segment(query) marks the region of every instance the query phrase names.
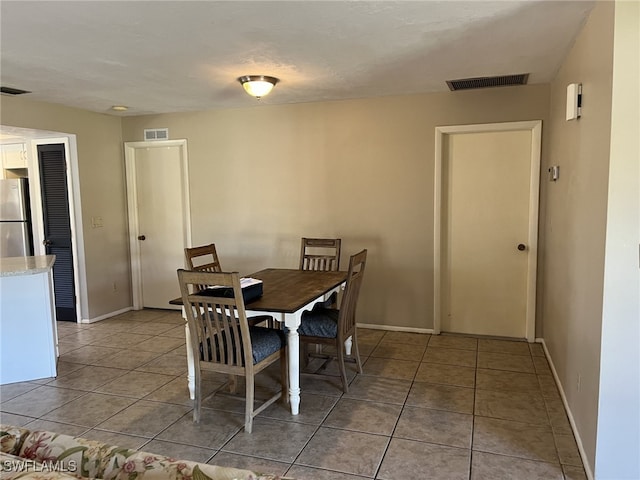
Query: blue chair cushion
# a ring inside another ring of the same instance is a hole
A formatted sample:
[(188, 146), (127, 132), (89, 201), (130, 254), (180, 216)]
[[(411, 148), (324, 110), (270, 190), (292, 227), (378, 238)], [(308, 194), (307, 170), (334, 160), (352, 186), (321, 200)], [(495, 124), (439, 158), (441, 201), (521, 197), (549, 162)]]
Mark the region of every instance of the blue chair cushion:
[(338, 322), (339, 310), (327, 308), (321, 306), (315, 305), (311, 311), (307, 311), (302, 314), (301, 324), (298, 328), (298, 334), (306, 336), (311, 336), (327, 338), (336, 338), (338, 330)]
[[(258, 363), (279, 350), (286, 345), (286, 339), (283, 331), (264, 327), (250, 326), (249, 329), (252, 346), (252, 356), (254, 365)], [(214, 340), (216, 346), (215, 351), (216, 361), (220, 362), (220, 351), (218, 343), (222, 337), (215, 335)], [(200, 359), (204, 360), (204, 352), (201, 343), (200, 348)], [(211, 339), (207, 337), (207, 345), (211, 347)], [(232, 347), (234, 356), (235, 356), (235, 341)], [(213, 361), (211, 355), (208, 360)]]

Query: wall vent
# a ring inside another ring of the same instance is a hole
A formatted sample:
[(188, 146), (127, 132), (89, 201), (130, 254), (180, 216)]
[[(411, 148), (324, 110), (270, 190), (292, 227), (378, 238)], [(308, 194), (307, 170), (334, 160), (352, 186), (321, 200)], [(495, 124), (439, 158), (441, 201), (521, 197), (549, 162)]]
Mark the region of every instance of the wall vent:
[(482, 77), (462, 79), (445, 81), (451, 91), (492, 87), (499, 87), (521, 85), (525, 85), (527, 84), (529, 73), (524, 74), (517, 74), (489, 77)]
[(1, 86), (0, 89), (0, 93), (2, 94), (14, 96), (30, 93), (32, 93), (30, 91), (9, 87)]
[(169, 139), (168, 128), (159, 128), (157, 129), (144, 129), (144, 140), (146, 141), (165, 140)]

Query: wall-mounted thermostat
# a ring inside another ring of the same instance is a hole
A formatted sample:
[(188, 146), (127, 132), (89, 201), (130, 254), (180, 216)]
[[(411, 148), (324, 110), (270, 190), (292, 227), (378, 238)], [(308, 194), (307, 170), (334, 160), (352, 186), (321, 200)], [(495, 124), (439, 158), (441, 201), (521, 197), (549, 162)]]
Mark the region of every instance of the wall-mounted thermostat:
[(569, 84), (567, 88), (566, 119), (567, 121), (579, 118), (581, 115), (582, 93), (582, 84)]

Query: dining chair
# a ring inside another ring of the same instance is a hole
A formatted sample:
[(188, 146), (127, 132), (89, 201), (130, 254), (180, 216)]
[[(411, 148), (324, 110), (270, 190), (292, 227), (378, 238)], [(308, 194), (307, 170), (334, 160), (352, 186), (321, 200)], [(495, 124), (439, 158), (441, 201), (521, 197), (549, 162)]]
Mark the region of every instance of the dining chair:
[(301, 248), (299, 270), (338, 271), (340, 258), (341, 246), (341, 239), (317, 238), (307, 238), (303, 237), (301, 240)]
[[(197, 424), (200, 420), (202, 397), (202, 371), (223, 373), (233, 377), (245, 377), (245, 432), (251, 433), (254, 417), (281, 397), (287, 390), (287, 357), (286, 338), (283, 330), (254, 326), (250, 326), (247, 320), (244, 302), (238, 273), (190, 271), (179, 269), (178, 276), (183, 302), (190, 331), (190, 341), (194, 357), (195, 393), (193, 419)], [(254, 408), (255, 398), (255, 375), (279, 360), (281, 369), (281, 389), (261, 404), (258, 408)], [(214, 286), (233, 288), (233, 297), (215, 296)], [(213, 394), (222, 395), (222, 386)], [(231, 397), (239, 398), (236, 394)]]
[[(188, 270), (208, 272), (223, 272), (216, 249), (215, 244), (211, 244), (194, 247), (188, 247), (184, 249), (185, 254), (186, 266)], [(279, 324), (271, 315), (260, 315), (247, 318), (249, 323), (253, 326), (263, 323), (270, 328), (278, 328)], [(197, 290), (201, 290), (206, 287), (202, 285), (193, 285)]]
[[(319, 353), (308, 353), (309, 356), (324, 358), (325, 362), (317, 371), (324, 369), (330, 360), (337, 359), (344, 393), (348, 393), (348, 383), (345, 366), (346, 361), (356, 363), (359, 374), (363, 372), (358, 347), (356, 321), (356, 308), (364, 274), (367, 255), (367, 250), (365, 249), (350, 257), (349, 267), (344, 291), (339, 309), (329, 308), (316, 304), (313, 309), (302, 314), (301, 323), (298, 329), (299, 341), (304, 345), (310, 344), (331, 345), (335, 346), (336, 356)], [(344, 342), (351, 336), (353, 353), (352, 357), (346, 357), (344, 349)]]

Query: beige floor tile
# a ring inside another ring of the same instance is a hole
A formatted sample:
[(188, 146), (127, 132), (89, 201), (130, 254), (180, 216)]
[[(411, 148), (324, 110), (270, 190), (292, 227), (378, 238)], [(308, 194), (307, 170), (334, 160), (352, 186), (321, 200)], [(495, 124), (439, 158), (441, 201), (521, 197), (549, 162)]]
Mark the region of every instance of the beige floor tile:
[(33, 417), (26, 416), (8, 413), (6, 412), (0, 412), (0, 424), (7, 425), (11, 425), (21, 427), (35, 420), (35, 418)]
[(447, 348), (469, 350), (477, 351), (477, 339), (469, 337), (450, 335), (432, 335), (429, 341), (429, 346), (432, 347)]
[(8, 401), (2, 401), (2, 409), (4, 412), (31, 417), (40, 417), (80, 397), (85, 394), (84, 392), (68, 389), (45, 386), (39, 386)]
[[(147, 340), (141, 342), (135, 345), (135, 349), (138, 350), (162, 353), (167, 353), (177, 348), (185, 345), (185, 338), (181, 338), (164, 336), (155, 336)], [(186, 346), (183, 353), (186, 355)]]
[(128, 371), (125, 373), (121, 373), (119, 377), (95, 389), (98, 392), (141, 398), (158, 389), (176, 378), (172, 375), (166, 375), (137, 371)]
[(225, 412), (202, 408), (200, 422), (198, 423), (193, 422), (193, 417), (191, 412), (185, 415), (160, 434), (156, 436), (156, 439), (213, 449), (218, 449), (234, 436), (240, 429), (244, 427), (244, 416)]
[(544, 349), (541, 343), (530, 343), (529, 346), (530, 351), (532, 356), (537, 357), (545, 357)]
[(471, 480), (563, 480), (563, 473), (559, 464), (540, 462), (481, 452), (474, 452), (471, 467)]
[(393, 405), (374, 402), (343, 398), (335, 406), (327, 418), (323, 423), (323, 426), (390, 436), (393, 432), (401, 412), (402, 408), (400, 405)]
[(557, 386), (553, 377), (549, 375), (538, 375), (537, 377), (543, 397), (546, 399), (550, 399), (561, 400), (560, 394)]
[(300, 387), (302, 392), (322, 395), (326, 395), (339, 397), (343, 393), (341, 381), (339, 377), (312, 375), (314, 374), (304, 374), (300, 376)]
[(71, 373), (84, 367), (84, 365), (80, 364), (63, 361), (59, 359), (57, 363), (57, 373), (58, 377), (70, 374)]
[(259, 474), (264, 473), (283, 476), (290, 466), (290, 463), (271, 460), (257, 457), (235, 454), (227, 452), (219, 452), (208, 462), (209, 464), (228, 467), (250, 470)]
[[(145, 396), (144, 399), (153, 401), (169, 403), (188, 406), (193, 406), (193, 401), (189, 397), (189, 391), (186, 376), (176, 378), (166, 384), (161, 388), (154, 391)], [(211, 382), (203, 382), (202, 391), (203, 397), (205, 397), (212, 393), (214, 389), (220, 386), (224, 381), (214, 384)]]
[(162, 355), (136, 368), (137, 371), (171, 375), (173, 376), (182, 375), (186, 376), (188, 368), (187, 362), (186, 353), (182, 351), (182, 355), (176, 355), (172, 353)]
[(543, 398), (540, 394), (514, 392), (503, 392), (483, 390), (477, 390), (475, 398), (475, 407), (474, 414), (486, 417), (497, 418), (538, 425), (549, 425), (549, 421), (546, 410)]
[(403, 410), (393, 435), (394, 437), (431, 443), (464, 448), (471, 448), (471, 438), (473, 427), (473, 415), (406, 406)]
[(101, 365), (112, 367), (115, 365), (109, 364), (108, 360), (105, 360), (122, 351), (120, 348), (107, 347), (91, 345), (85, 345), (72, 351), (60, 355), (59, 360), (78, 364), (91, 365)]
[(385, 452), (389, 438), (384, 436), (321, 427), (309, 442), (295, 462), (298, 465), (327, 469), (349, 474), (373, 477)]
[(139, 324), (132, 328), (128, 331), (129, 333), (140, 334), (150, 334), (159, 335), (175, 328), (175, 325), (166, 323), (155, 323), (145, 322)]
[(80, 436), (88, 431), (87, 427), (56, 422), (40, 419), (36, 419), (24, 426), (30, 430), (42, 430), (49, 431), (72, 436)]
[(395, 438), (393, 438), (385, 455), (378, 474), (376, 478), (382, 480), (413, 479), (413, 478), (459, 480), (468, 480), (470, 453), (469, 449), (464, 449)]
[(558, 463), (558, 456), (553, 439), (553, 434), (550, 426), (542, 425), (532, 425), (505, 420), (476, 416), (474, 421), (473, 442), (473, 450), (553, 463)]
[(120, 369), (95, 366), (85, 366), (66, 375), (60, 375), (48, 384), (50, 386), (88, 391), (92, 391), (104, 384), (110, 382), (115, 379), (127, 374), (128, 371)]
[(493, 339), (478, 339), (478, 351), (482, 351), (500, 353), (530, 356), (529, 343), (522, 341), (516, 341)]
[(83, 438), (96, 441), (102, 442), (108, 445), (113, 445), (134, 450), (143, 450), (144, 446), (148, 443), (150, 438), (132, 435), (95, 429), (91, 429), (83, 434)]
[(95, 393), (88, 393), (43, 416), (44, 419), (64, 423), (68, 423), (90, 427), (94, 427), (135, 402), (135, 399), (110, 395)]
[(269, 418), (277, 420), (289, 421), (314, 425), (320, 425), (324, 420), (337, 402), (339, 397), (333, 396), (311, 394), (302, 392), (301, 397), (299, 415), (292, 415), (290, 405), (279, 401), (273, 404), (259, 414), (259, 417)]
[(97, 425), (97, 428), (122, 433), (147, 437), (153, 437), (172, 424), (186, 414), (191, 409), (183, 406), (141, 400), (114, 415), (105, 421)]
[(409, 345), (394, 343), (381, 343), (370, 353), (370, 357), (377, 357), (401, 360), (420, 362), (426, 349), (426, 346), (420, 345)]
[(548, 363), (545, 357), (533, 357), (532, 356), (535, 370), (538, 375), (552, 375), (552, 372)]
[(582, 461), (575, 439), (573, 435), (555, 434), (555, 441), (561, 465), (569, 465), (582, 467), (583, 465)]
[(131, 347), (135, 347), (139, 344), (143, 342), (154, 338), (154, 334), (143, 334), (127, 333), (127, 335), (117, 335), (117, 338), (113, 340), (109, 340), (109, 343), (100, 343), (100, 345), (108, 347), (127, 348)]
[(292, 463), (318, 428), (314, 425), (309, 425), (291, 422), (284, 422), (262, 418), (255, 418), (253, 424), (253, 431), (249, 434), (242, 429), (227, 443), (222, 448), (223, 452), (259, 457), (281, 462)]
[(399, 379), (394, 379), (361, 375), (363, 376), (357, 376), (350, 386), (348, 394), (344, 394), (344, 398), (351, 398), (403, 405), (406, 399), (411, 385), (410, 381)]
[(298, 480), (360, 480), (369, 479), (373, 477), (367, 477), (352, 475), (334, 471), (297, 465), (293, 465), (286, 474), (286, 478), (292, 478)]
[(478, 368), (476, 374), (476, 388), (485, 390), (502, 391), (529, 392), (542, 393), (539, 385), (537, 376), (535, 374), (486, 369)]
[(37, 388), (39, 385), (34, 383), (28, 382), (18, 382), (14, 383), (6, 384), (0, 386), (0, 398), (3, 403), (13, 398), (28, 392)]
[(357, 334), (359, 342), (363, 342), (376, 344), (382, 339), (386, 332), (383, 330), (370, 329), (362, 328), (357, 328)]
[(579, 467), (568, 465), (562, 465), (562, 468), (564, 475), (565, 480), (587, 480), (587, 476), (583, 467)]
[(158, 335), (162, 336), (166, 336), (175, 338), (179, 338), (185, 340), (186, 338), (185, 329), (184, 325), (180, 324), (175, 326), (171, 329), (160, 333)]
[(436, 384), (453, 385), (473, 388), (475, 384), (476, 368), (430, 363), (421, 363), (414, 380), (422, 382), (427, 382)]
[(550, 424), (551, 424), (554, 433), (559, 434), (574, 435), (565, 409), (560, 397), (557, 398), (546, 398), (544, 399)]
[(416, 361), (396, 360), (384, 358), (373, 357), (369, 357), (363, 367), (364, 374), (380, 377), (395, 378), (407, 380), (413, 380), (413, 379), (421, 362)]
[(471, 367), (476, 367), (476, 362), (477, 352), (474, 350), (468, 350), (449, 348), (436, 347), (429, 345), (423, 358), (423, 362), (430, 363), (444, 364)]
[(206, 462), (218, 451), (216, 450), (177, 443), (154, 439), (143, 446), (143, 450), (147, 452), (162, 455), (173, 458), (180, 459), (189, 460), (197, 462)]
[(409, 332), (387, 331), (383, 337), (380, 342), (381, 344), (392, 343), (426, 346), (428, 343), (431, 335), (427, 334), (413, 333)]
[(535, 373), (533, 362), (531, 356), (516, 355), (479, 351), (478, 354), (478, 360), (477, 367), (480, 368), (511, 371), (529, 373)]
[(90, 364), (95, 365), (126, 369), (134, 369), (143, 365), (160, 356), (160, 354), (156, 352), (129, 350), (121, 350), (110, 355), (97, 358), (92, 360)]
[(412, 387), (406, 402), (406, 405), (433, 409), (472, 414), (474, 406), (474, 389), (470, 388), (426, 383), (422, 382), (415, 382)]

